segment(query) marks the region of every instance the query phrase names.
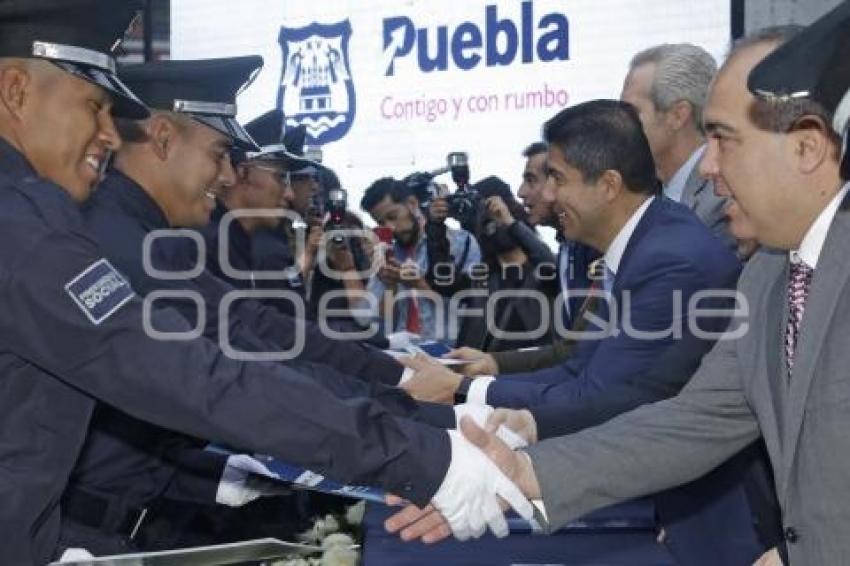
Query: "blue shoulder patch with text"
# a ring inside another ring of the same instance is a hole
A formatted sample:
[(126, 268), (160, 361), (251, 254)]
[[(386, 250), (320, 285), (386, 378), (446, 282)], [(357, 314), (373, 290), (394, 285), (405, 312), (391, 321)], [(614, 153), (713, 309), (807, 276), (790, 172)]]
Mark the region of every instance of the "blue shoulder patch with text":
[(65, 289), (74, 301), (82, 310), (92, 323), (98, 325), (107, 319), (134, 296), (134, 292), (125, 278), (105, 259), (101, 259), (91, 265), (65, 285)]

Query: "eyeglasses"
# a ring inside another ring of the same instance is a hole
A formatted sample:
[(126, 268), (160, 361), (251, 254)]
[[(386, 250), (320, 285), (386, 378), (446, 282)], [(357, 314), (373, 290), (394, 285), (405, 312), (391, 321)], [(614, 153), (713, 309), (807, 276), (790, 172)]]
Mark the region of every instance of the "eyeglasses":
[(262, 170), (272, 173), (278, 181), (287, 186), (291, 185), (292, 180), (292, 176), (290, 171), (286, 170), (282, 170), (272, 167), (256, 164), (251, 164), (247, 166), (254, 168)]

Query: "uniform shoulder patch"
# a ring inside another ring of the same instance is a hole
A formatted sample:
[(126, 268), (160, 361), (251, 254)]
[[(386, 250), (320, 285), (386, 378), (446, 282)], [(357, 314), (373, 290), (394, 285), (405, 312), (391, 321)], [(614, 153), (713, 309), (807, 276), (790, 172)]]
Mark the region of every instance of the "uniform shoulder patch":
[(106, 259), (99, 259), (65, 285), (65, 290), (93, 324), (98, 325), (107, 319), (133, 297), (134, 293), (129, 283)]

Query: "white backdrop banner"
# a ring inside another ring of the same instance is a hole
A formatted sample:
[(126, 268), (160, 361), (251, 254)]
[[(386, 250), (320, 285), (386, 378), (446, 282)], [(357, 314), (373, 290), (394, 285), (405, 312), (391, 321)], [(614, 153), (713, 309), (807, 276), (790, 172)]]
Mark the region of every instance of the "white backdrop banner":
[(284, 109), (288, 126), (306, 124), (309, 144), (322, 146), (325, 163), (337, 171), (354, 204), (373, 179), (388, 175), (401, 177), (413, 171), (439, 169), (450, 151), (468, 151), (473, 180), (495, 173), (517, 189), (523, 164), (522, 149), (540, 137), (541, 124), (565, 106), (596, 98), (618, 98), (630, 58), (638, 51), (658, 43), (687, 41), (704, 47), (720, 61), (728, 46), (730, 31), (730, 0), (309, 0), (172, 0), (172, 58), (187, 59), (260, 54), (266, 63), (256, 82), (239, 97), (239, 118), (245, 122), (278, 105)]

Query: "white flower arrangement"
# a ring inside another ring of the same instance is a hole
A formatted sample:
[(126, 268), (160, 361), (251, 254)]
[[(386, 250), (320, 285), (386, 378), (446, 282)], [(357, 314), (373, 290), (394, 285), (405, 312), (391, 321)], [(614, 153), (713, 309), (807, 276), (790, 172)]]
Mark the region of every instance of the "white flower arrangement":
[[(342, 527), (338, 518), (330, 514), (316, 520), (312, 528), (296, 537), (301, 542), (321, 546), (322, 554), (318, 557), (293, 556), (271, 562), (268, 566), (357, 566), (360, 558), (359, 547), (351, 533), (340, 532)], [(342, 523), (351, 530), (358, 528), (362, 522), (365, 511), (365, 500), (347, 508)]]

